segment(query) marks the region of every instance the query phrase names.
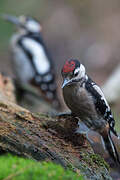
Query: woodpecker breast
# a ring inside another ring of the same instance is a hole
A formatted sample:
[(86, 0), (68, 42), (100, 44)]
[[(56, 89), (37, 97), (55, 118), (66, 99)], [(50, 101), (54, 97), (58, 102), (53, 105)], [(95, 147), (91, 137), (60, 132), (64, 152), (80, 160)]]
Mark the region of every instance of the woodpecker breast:
[[(82, 119), (84, 120), (86, 116), (87, 119), (88, 117), (92, 119), (91, 115), (92, 116), (96, 116), (96, 113), (94, 104), (92, 98), (88, 92), (87, 91), (86, 92), (84, 88), (80, 87), (80, 85), (81, 84), (77, 83), (72, 85), (66, 86), (63, 88), (63, 93), (64, 99), (67, 105), (71, 110), (71, 111)], [(92, 112), (94, 113), (91, 113)]]

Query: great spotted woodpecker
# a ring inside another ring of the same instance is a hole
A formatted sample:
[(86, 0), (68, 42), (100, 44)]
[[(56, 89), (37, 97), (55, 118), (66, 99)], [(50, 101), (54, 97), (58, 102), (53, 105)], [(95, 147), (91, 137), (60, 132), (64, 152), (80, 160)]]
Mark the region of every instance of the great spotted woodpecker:
[(111, 137), (111, 131), (115, 136), (119, 137), (118, 136), (114, 128), (115, 124), (115, 121), (112, 115), (111, 110), (99, 86), (93, 81), (90, 78), (86, 73), (85, 67), (77, 60), (72, 59), (68, 61), (66, 61), (66, 62), (62, 69), (63, 84), (62, 86), (63, 90), (63, 94), (65, 102), (71, 111), (73, 116), (78, 117), (82, 120), (87, 127), (98, 132), (102, 137), (106, 148), (109, 153), (113, 159), (114, 160), (120, 163), (120, 161), (118, 153), (114, 143)]
[(13, 68), (17, 81), (22, 84), (26, 83), (34, 86), (39, 89), (41, 93), (45, 100), (46, 100), (53, 105), (56, 109), (60, 109), (60, 103), (57, 94), (54, 69), (53, 63), (46, 47), (42, 39), (41, 30), (42, 29), (40, 23), (35, 19), (31, 17), (26, 16), (14, 17), (16, 16), (7, 15), (3, 15), (4, 19), (5, 19), (11, 22), (17, 26), (18, 30), (12, 37), (11, 40), (12, 60), (12, 64)]

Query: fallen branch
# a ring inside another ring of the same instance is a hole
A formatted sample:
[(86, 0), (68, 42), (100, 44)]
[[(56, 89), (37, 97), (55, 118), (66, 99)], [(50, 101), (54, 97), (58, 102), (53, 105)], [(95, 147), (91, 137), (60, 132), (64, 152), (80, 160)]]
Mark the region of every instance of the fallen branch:
[[(65, 168), (71, 168), (75, 171), (79, 171), (85, 175), (85, 177), (89, 179), (91, 176), (91, 179), (97, 177), (97, 179), (110, 179), (110, 177), (107, 168), (107, 164), (99, 156), (95, 155), (90, 145), (84, 136), (79, 134), (75, 134), (75, 130), (77, 126), (77, 120), (69, 118), (65, 119), (54, 118), (47, 115), (37, 113), (35, 114), (19, 106), (15, 102), (15, 98), (9, 99), (9, 95), (6, 94), (5, 89), (10, 82), (12, 87), (11, 81), (7, 78), (7, 83), (4, 83), (4, 77), (1, 76), (0, 79), (1, 88), (0, 95), (0, 143), (1, 153), (6, 152), (10, 152), (14, 154), (36, 160), (38, 161), (43, 160), (52, 161), (60, 164)], [(11, 94), (14, 98), (14, 93), (13, 88)]]

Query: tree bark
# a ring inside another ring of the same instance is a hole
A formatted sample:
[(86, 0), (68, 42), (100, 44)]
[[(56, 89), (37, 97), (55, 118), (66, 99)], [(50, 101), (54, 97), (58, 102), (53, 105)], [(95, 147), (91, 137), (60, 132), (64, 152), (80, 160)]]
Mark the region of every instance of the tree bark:
[(16, 104), (14, 93), (14, 87), (10, 79), (1, 75), (0, 76), (0, 149), (1, 155), (3, 152), (7, 152), (39, 161), (42, 160), (49, 160), (61, 164), (65, 168), (70, 168), (73, 170), (83, 174), (88, 179), (111, 179), (109, 173), (107, 169), (107, 164), (99, 156), (95, 155), (90, 145), (84, 136), (79, 134), (75, 134), (75, 130), (77, 126), (77, 120), (69, 118), (65, 119), (66, 118), (54, 118), (50, 116), (40, 113), (33, 113), (23, 108)]

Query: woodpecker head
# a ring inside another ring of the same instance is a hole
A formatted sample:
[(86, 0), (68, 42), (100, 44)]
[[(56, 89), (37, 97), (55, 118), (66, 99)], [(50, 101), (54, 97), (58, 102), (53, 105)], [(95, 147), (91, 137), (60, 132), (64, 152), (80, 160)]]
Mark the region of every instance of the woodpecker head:
[(76, 83), (81, 80), (85, 78), (86, 74), (85, 72), (85, 68), (78, 60), (72, 59), (70, 60), (65, 62), (64, 67), (63, 65), (62, 71), (63, 83), (62, 88), (64, 88), (65, 86), (72, 85), (70, 84)]
[(19, 30), (23, 30), (27, 32), (34, 33), (40, 33), (42, 28), (39, 22), (35, 19), (31, 17), (22, 15), (23, 16), (15, 17), (17, 16), (5, 15), (7, 14), (3, 15), (3, 18), (8, 21), (14, 24), (18, 27)]

